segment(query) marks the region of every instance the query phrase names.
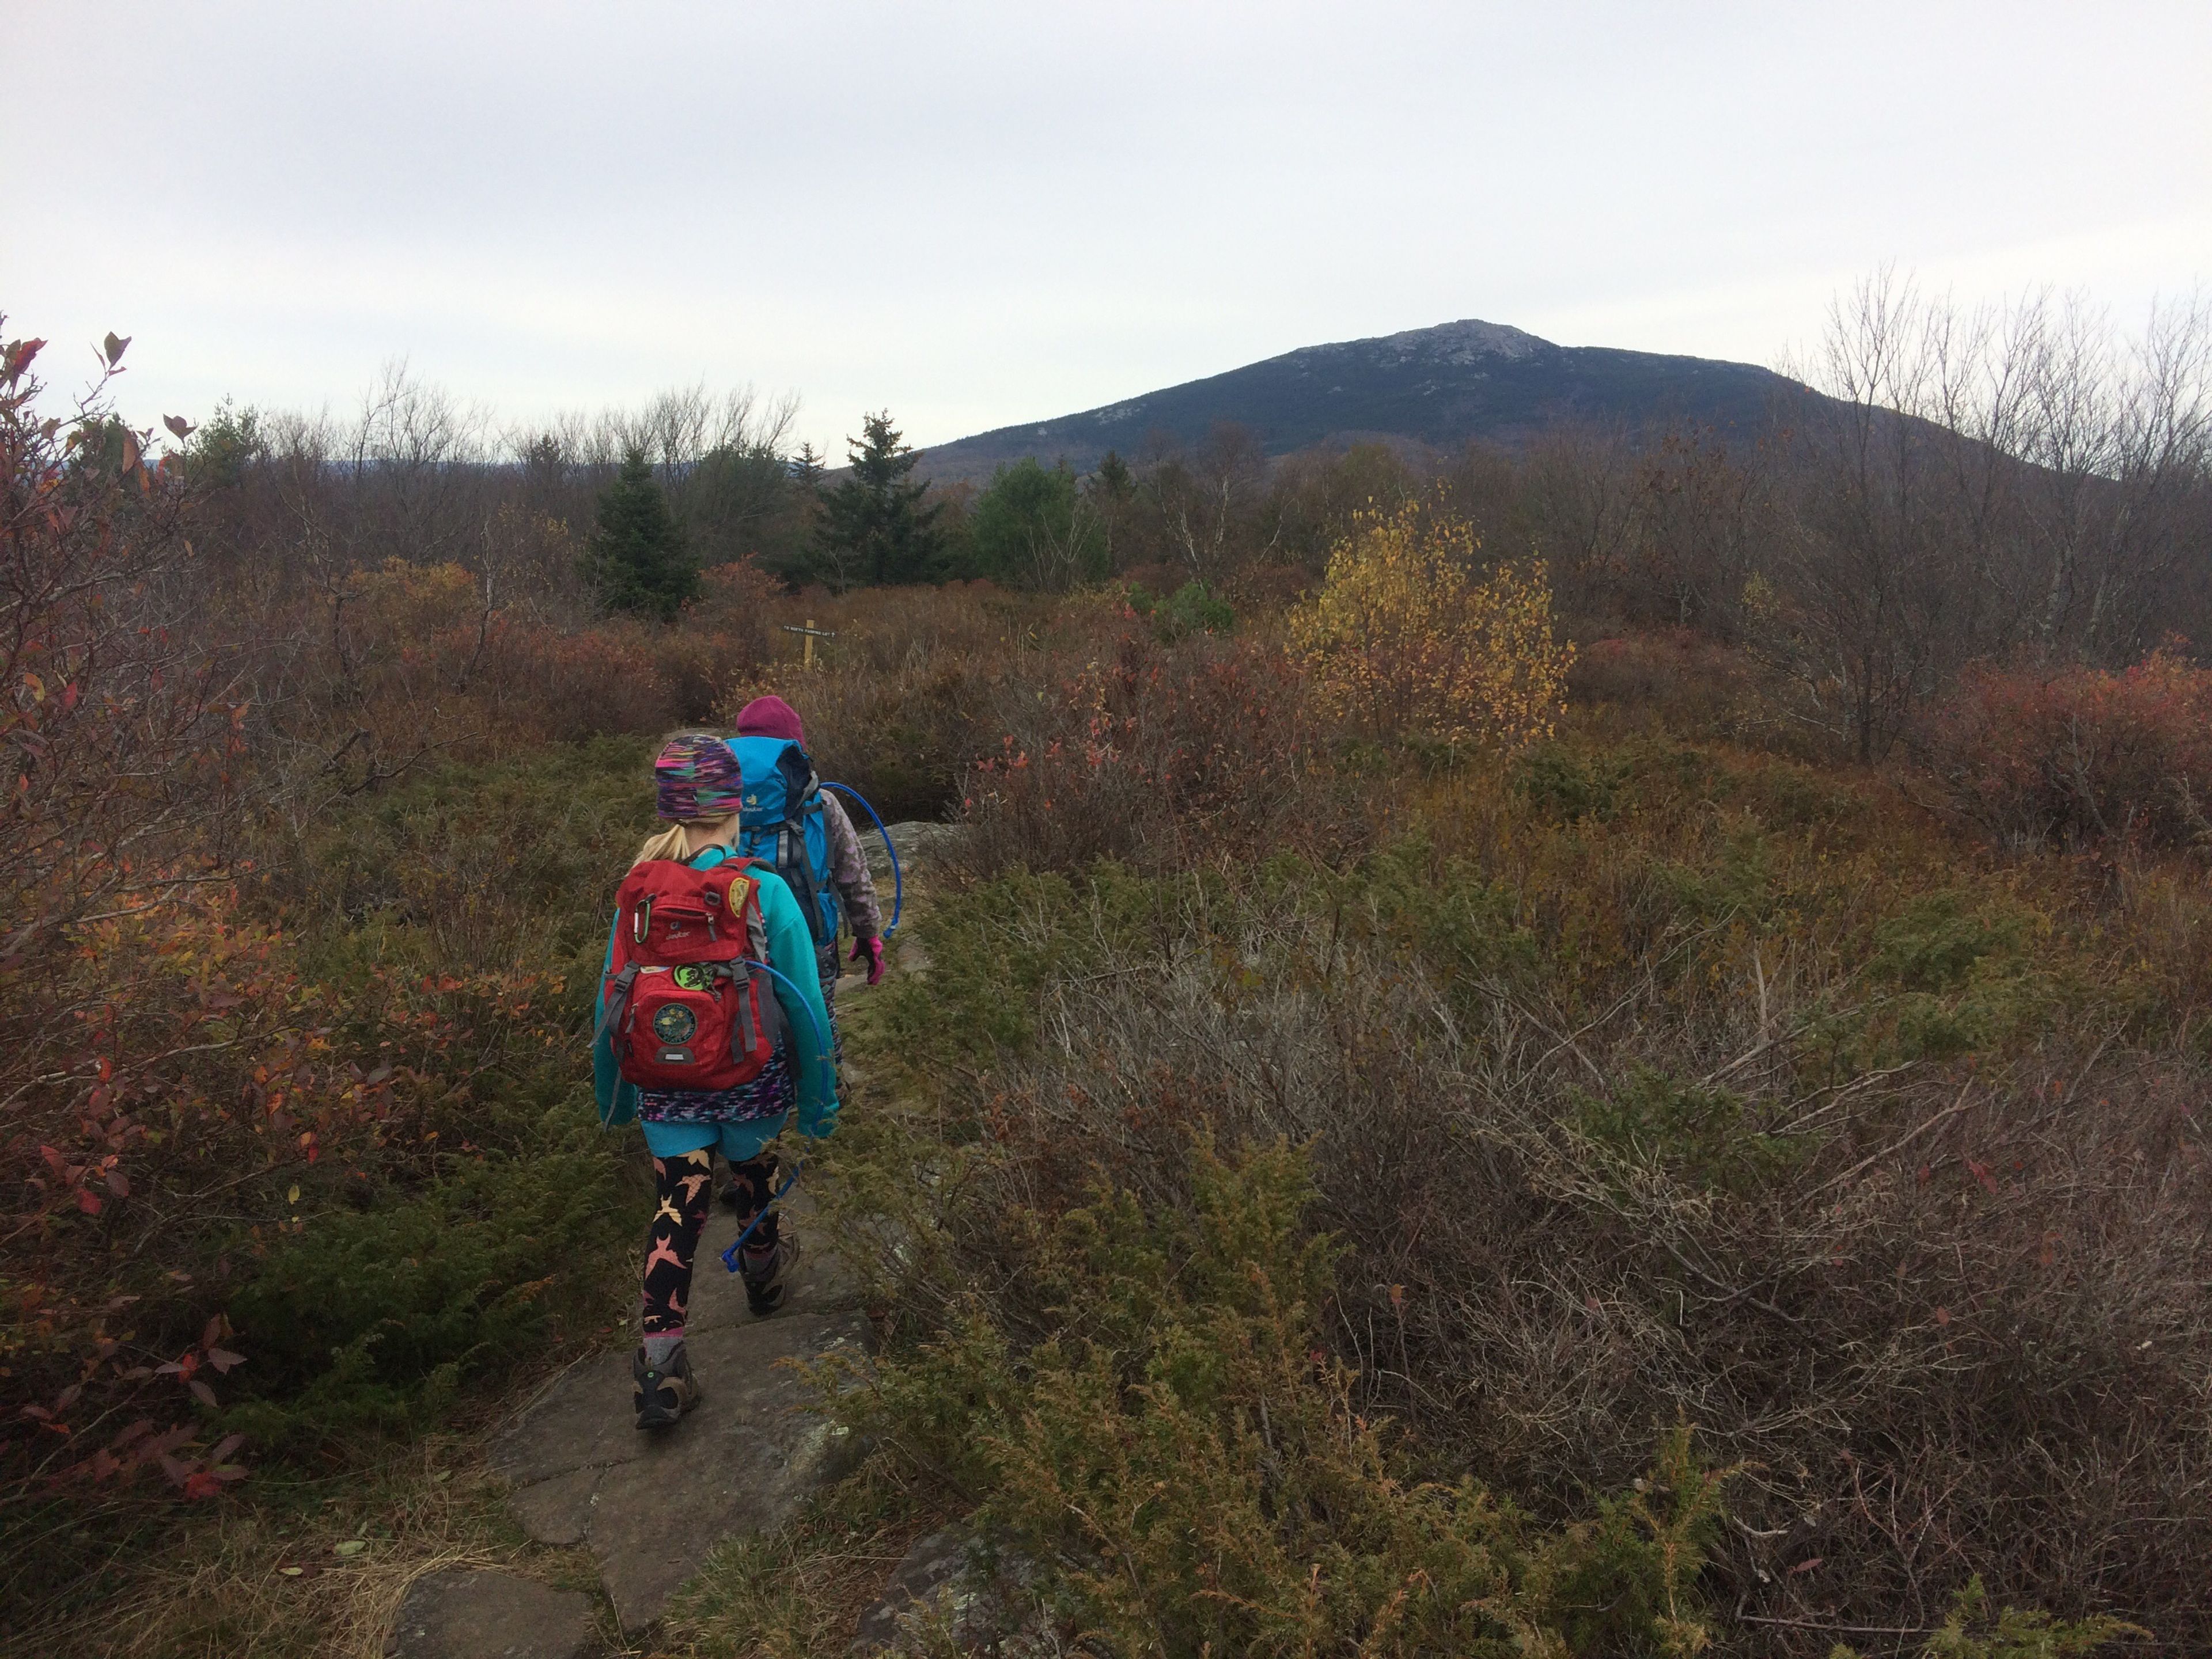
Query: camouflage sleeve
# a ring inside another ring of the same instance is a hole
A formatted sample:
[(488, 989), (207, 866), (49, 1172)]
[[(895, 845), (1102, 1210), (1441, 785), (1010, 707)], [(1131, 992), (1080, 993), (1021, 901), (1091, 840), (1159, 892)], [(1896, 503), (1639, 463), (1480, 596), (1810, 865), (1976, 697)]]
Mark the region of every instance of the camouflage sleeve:
[(831, 878), (842, 898), (848, 927), (855, 939), (874, 938), (882, 933), (883, 919), (870, 872), (854, 828), (838, 799), (826, 789), (822, 795), (824, 823), (828, 836)]

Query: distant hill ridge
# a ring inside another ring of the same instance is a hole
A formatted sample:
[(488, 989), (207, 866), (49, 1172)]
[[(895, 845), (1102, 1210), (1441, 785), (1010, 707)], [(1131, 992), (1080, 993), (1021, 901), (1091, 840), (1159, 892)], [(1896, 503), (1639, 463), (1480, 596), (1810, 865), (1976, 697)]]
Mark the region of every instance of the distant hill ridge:
[(987, 479), (997, 466), (1029, 455), (1089, 471), (1110, 448), (1134, 459), (1157, 434), (1190, 446), (1224, 421), (1249, 428), (1271, 457), (1317, 446), (1385, 438), (1450, 448), (1475, 439), (1516, 447), (1547, 427), (1563, 422), (1621, 422), (1636, 427), (1678, 419), (1730, 429), (1757, 423), (1778, 394), (1804, 393), (1799, 383), (1763, 368), (1744, 363), (1601, 348), (1561, 346), (1510, 325), (1469, 319), (1377, 337), (1311, 346), (1224, 373), (1078, 413), (977, 434), (927, 450), (919, 470), (937, 480)]

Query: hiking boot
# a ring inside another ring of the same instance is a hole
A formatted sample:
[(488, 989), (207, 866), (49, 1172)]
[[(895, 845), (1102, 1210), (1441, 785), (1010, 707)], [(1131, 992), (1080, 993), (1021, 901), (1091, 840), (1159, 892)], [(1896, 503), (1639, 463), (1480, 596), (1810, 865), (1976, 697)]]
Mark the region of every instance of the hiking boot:
[(745, 1290), (750, 1310), (757, 1317), (764, 1317), (775, 1312), (785, 1301), (788, 1278), (799, 1254), (796, 1241), (786, 1236), (775, 1244), (758, 1250), (750, 1245), (739, 1253), (739, 1273)]
[(635, 1407), (638, 1430), (652, 1430), (670, 1426), (701, 1401), (703, 1394), (690, 1374), (685, 1346), (678, 1341), (661, 1368), (649, 1367), (642, 1346), (634, 1354)]

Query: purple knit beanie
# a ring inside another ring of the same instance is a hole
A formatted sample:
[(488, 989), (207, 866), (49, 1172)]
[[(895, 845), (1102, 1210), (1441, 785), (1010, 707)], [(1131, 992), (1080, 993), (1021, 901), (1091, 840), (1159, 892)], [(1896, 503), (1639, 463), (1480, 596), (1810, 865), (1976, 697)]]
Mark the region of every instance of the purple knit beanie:
[(782, 698), (769, 694), (750, 701), (738, 713), (736, 728), (741, 736), (770, 737), (805, 745), (803, 725), (796, 711)]
[(743, 781), (737, 759), (726, 741), (704, 733), (684, 733), (670, 738), (656, 761), (657, 812), (662, 821), (675, 823), (725, 817), (739, 810)]

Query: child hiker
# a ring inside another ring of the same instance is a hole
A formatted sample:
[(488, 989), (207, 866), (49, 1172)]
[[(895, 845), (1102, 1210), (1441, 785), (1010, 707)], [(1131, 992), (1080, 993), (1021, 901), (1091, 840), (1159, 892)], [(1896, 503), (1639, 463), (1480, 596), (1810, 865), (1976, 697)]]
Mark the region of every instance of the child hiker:
[[(835, 935), (835, 920), (839, 910), (854, 940), (850, 960), (866, 964), (867, 982), (873, 986), (883, 977), (884, 953), (881, 909), (860, 841), (845, 809), (835, 795), (820, 788), (806, 752), (803, 723), (795, 708), (773, 694), (751, 700), (738, 713), (736, 728), (740, 740), (732, 745), (750, 784), (776, 769), (785, 744), (796, 750), (811, 788), (804, 786), (793, 815), (802, 819), (818, 810), (823, 831), (819, 852), (810, 852), (809, 874), (824, 897), (834, 890), (835, 899), (823, 905), (827, 936), (817, 939), (817, 956), (823, 994), (834, 1007), (835, 988), (842, 971)], [(756, 856), (773, 857), (772, 847), (757, 841), (756, 812), (747, 811), (744, 842)], [(761, 819), (759, 830), (781, 828)]]
[(657, 1200), (642, 1278), (642, 1343), (633, 1361), (638, 1428), (670, 1425), (701, 1399), (684, 1346), (684, 1321), (700, 1233), (709, 1212), (714, 1152), (730, 1164), (744, 1224), (760, 1218), (738, 1258), (750, 1311), (766, 1316), (781, 1304), (796, 1245), (769, 1206), (779, 1165), (769, 1146), (796, 1108), (800, 1134), (822, 1139), (833, 1132), (839, 1107), (812, 937), (798, 899), (772, 869), (735, 854), (742, 776), (728, 744), (714, 736), (685, 733), (670, 738), (656, 763), (659, 817), (670, 827), (646, 842), (618, 893), (592, 1042), (594, 1080), (603, 1124), (640, 1121), (653, 1160)]
[[(739, 711), (732, 749), (746, 782), (738, 847), (741, 852), (771, 864), (796, 890), (812, 931), (819, 987), (836, 1045), (836, 989), (842, 970), (836, 939), (841, 918), (854, 936), (851, 961), (865, 963), (868, 985), (879, 982), (885, 965), (882, 913), (857, 834), (836, 796), (819, 785), (799, 714), (779, 696), (754, 698)], [(734, 1182), (723, 1194), (724, 1204), (742, 1210), (746, 1200), (741, 1186)]]

